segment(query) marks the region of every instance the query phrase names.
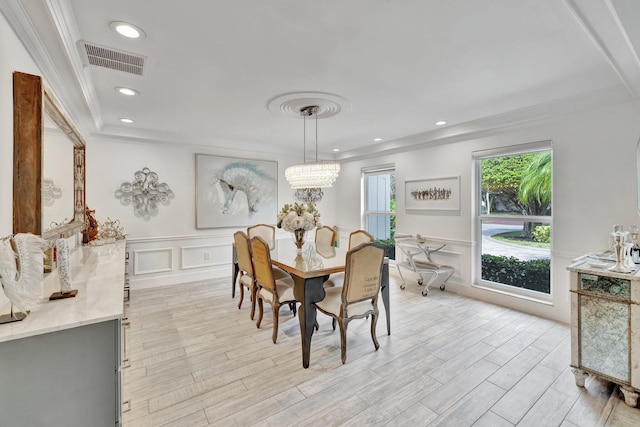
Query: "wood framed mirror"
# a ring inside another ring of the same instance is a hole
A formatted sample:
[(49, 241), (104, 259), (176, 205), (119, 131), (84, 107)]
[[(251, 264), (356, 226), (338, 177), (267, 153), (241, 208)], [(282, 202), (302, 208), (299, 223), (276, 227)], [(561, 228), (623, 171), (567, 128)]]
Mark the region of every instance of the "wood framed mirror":
[[(85, 141), (66, 116), (51, 92), (45, 88), (40, 76), (17, 72), (13, 73), (14, 145), (13, 216), (13, 233), (31, 233), (42, 236), (46, 241), (59, 237), (68, 237), (85, 229)], [(58, 223), (50, 224), (43, 224), (43, 182), (45, 133), (44, 128), (45, 115), (47, 120), (54, 124), (72, 148), (68, 152), (73, 158), (67, 162), (61, 162), (74, 169), (65, 173), (72, 176), (68, 188), (60, 190), (73, 195), (73, 201), (68, 208), (68, 215)]]

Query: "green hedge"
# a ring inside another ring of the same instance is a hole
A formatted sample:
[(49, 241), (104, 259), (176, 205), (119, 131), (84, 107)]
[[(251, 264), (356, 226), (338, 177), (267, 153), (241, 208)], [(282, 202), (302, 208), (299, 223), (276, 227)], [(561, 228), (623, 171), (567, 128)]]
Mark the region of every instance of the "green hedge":
[(549, 294), (550, 292), (550, 259), (543, 259), (524, 261), (514, 257), (496, 256), (494, 255), (482, 254), (482, 279)]
[(390, 259), (395, 260), (395, 241), (392, 237), (388, 239), (378, 239), (374, 240), (374, 242), (379, 244), (385, 248), (385, 256), (389, 258)]

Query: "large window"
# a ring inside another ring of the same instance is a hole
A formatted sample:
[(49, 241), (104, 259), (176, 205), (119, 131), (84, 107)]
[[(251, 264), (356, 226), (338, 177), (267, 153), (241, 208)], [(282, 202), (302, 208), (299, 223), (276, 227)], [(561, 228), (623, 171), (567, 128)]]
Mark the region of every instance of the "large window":
[(396, 219), (395, 212), (395, 179), (393, 167), (386, 167), (365, 171), (363, 176), (364, 180), (364, 229), (374, 236), (375, 241), (384, 245), (387, 249), (387, 255), (391, 259), (395, 259), (395, 244), (393, 240)]
[(550, 254), (552, 231), (552, 155), (549, 141), (520, 147), (475, 154), (478, 175), (477, 186), (477, 205), (478, 255), (476, 259), (479, 265), (477, 285), (548, 302), (551, 293)]

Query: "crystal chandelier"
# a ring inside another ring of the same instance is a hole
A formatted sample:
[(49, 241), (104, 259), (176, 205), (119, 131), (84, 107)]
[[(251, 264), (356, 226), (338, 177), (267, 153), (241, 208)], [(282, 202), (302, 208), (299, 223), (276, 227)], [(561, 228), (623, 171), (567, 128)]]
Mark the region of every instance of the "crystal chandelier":
[[(292, 188), (296, 190), (296, 199), (307, 203), (311, 201), (315, 202), (320, 201), (323, 195), (321, 188), (330, 187), (339, 175), (340, 165), (334, 161), (318, 161), (317, 158), (317, 123), (319, 108), (318, 106), (308, 106), (303, 108), (299, 111), (303, 118), (303, 122), (304, 136), (303, 140), (304, 146), (304, 163), (291, 166), (285, 170), (285, 176)], [(306, 118), (310, 116), (315, 116), (316, 148), (316, 157), (314, 162), (306, 163)]]

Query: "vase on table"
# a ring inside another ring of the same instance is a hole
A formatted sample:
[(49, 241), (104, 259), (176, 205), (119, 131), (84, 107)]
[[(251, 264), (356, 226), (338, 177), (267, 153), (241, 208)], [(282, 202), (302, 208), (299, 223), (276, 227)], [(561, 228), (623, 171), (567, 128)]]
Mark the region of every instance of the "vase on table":
[(302, 248), (305, 242), (306, 238), (306, 230), (302, 229), (295, 229), (292, 233), (293, 240), (295, 244), (297, 249), (296, 250), (297, 254), (302, 252)]

